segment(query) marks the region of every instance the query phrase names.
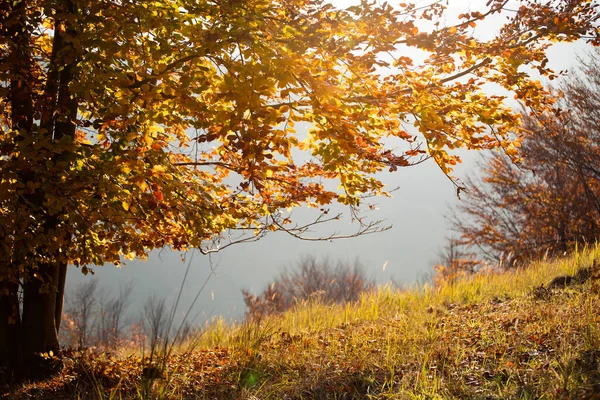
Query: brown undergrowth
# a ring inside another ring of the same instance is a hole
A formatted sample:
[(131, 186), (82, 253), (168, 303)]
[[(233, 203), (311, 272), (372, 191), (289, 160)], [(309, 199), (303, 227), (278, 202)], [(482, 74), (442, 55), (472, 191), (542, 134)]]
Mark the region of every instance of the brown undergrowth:
[[(191, 347), (182, 346), (169, 356), (164, 367), (153, 367), (146, 358), (82, 350), (66, 350), (54, 358), (63, 365), (61, 373), (43, 381), (23, 383), (4, 388), (8, 399), (42, 398), (121, 399), (137, 398), (218, 399), (583, 399), (600, 398), (600, 275), (594, 260), (600, 260), (600, 249), (593, 248), (564, 259), (537, 263), (525, 269), (501, 273), (487, 273), (446, 284), (442, 282), (433, 287), (410, 288), (400, 291), (387, 287), (365, 296), (357, 303), (345, 305), (326, 305), (310, 300), (281, 315), (231, 326), (216, 320)], [(539, 289), (558, 276), (575, 276), (580, 268), (592, 268), (587, 280), (545, 288), (542, 296)]]

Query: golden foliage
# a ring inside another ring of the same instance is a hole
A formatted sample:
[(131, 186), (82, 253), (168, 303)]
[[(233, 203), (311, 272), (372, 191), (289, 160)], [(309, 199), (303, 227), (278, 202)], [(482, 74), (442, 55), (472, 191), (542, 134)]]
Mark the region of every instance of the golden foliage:
[[(321, 209), (332, 202), (350, 205), (357, 213), (365, 196), (387, 194), (377, 172), (413, 164), (426, 154), (434, 158), (446, 175), (459, 160), (453, 151), (458, 148), (481, 149), (502, 147), (511, 155), (521, 128), (520, 119), (500, 97), (483, 92), (486, 82), (502, 86), (534, 110), (545, 111), (554, 101), (531, 75), (531, 70), (553, 77), (544, 52), (551, 42), (586, 38), (597, 44), (597, 5), (589, 1), (552, 2), (546, 5), (527, 0), (518, 11), (504, 9), (505, 2), (489, 1), (487, 9), (462, 15), (457, 25), (442, 27), (446, 7), (439, 2), (420, 9), (409, 3), (395, 7), (368, 2), (343, 10), (316, 0), (180, 1), (127, 2), (70, 0), (60, 2), (40, 0), (32, 2), (13, 1), (1, 7), (0, 88), (0, 215), (2, 280), (51, 260), (78, 265), (121, 263), (122, 256), (144, 258), (151, 249), (167, 246), (180, 250), (197, 247), (207, 253), (237, 240), (225, 232), (247, 230), (251, 235), (239, 240), (254, 240), (269, 230), (285, 230), (299, 237), (307, 228), (290, 224), (286, 210), (304, 205)], [(472, 29), (493, 14), (505, 14), (508, 20), (492, 40), (479, 40)], [(415, 48), (429, 56), (420, 65), (400, 53)], [(435, 29), (416, 28), (419, 20), (436, 20)], [(397, 137), (406, 146), (390, 149), (387, 137)], [(358, 234), (378, 229), (362, 220)], [(311, 126), (307, 135), (297, 133), (297, 126)]]

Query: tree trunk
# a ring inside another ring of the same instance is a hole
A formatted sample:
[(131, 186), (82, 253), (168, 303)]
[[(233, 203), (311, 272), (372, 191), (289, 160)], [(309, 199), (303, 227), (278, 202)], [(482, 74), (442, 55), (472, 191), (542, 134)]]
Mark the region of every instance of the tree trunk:
[(39, 364), (39, 354), (58, 350), (59, 346), (56, 314), (61, 272), (61, 266), (55, 263), (40, 266), (40, 277), (31, 277), (25, 281), (23, 295), (22, 336), (22, 344), (26, 364), (35, 369)]
[(20, 335), (20, 322), (18, 292), (18, 284), (14, 283), (3, 283), (0, 287), (0, 367), (6, 368), (23, 363), (20, 357), (20, 346), (16, 345), (19, 341)]

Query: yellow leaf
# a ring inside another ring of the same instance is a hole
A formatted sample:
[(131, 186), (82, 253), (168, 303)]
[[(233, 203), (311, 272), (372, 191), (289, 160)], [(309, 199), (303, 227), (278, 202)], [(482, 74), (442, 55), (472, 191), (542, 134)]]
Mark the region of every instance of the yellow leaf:
[(518, 154), (518, 150), (514, 144), (509, 144), (505, 149), (505, 153), (509, 156), (513, 156)]
[(165, 171), (165, 167), (162, 165), (156, 165), (152, 167), (152, 173), (157, 174), (166, 172)]
[(130, 204), (128, 202), (124, 201), (122, 201), (122, 206), (124, 210), (128, 211), (130, 207)]

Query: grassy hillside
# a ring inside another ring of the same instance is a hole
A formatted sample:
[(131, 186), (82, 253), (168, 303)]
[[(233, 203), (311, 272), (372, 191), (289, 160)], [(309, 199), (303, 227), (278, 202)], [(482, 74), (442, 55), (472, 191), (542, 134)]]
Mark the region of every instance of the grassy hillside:
[(147, 368), (148, 360), (126, 349), (120, 354), (65, 350), (62, 355), (62, 372), (49, 380), (4, 388), (9, 398), (116, 398), (297, 399), (481, 399), (600, 398), (600, 369), (600, 272), (596, 271), (583, 283), (573, 282), (566, 287), (542, 288), (559, 275), (574, 275), (578, 269), (591, 266), (600, 261), (600, 248), (596, 247), (562, 260), (536, 263), (525, 269), (504, 273), (479, 275), (456, 283), (397, 291), (387, 287), (365, 297), (358, 303), (344, 306), (325, 306), (316, 300), (302, 304), (283, 315), (232, 327), (216, 320), (195, 342), (175, 350), (166, 361), (166, 368)]

